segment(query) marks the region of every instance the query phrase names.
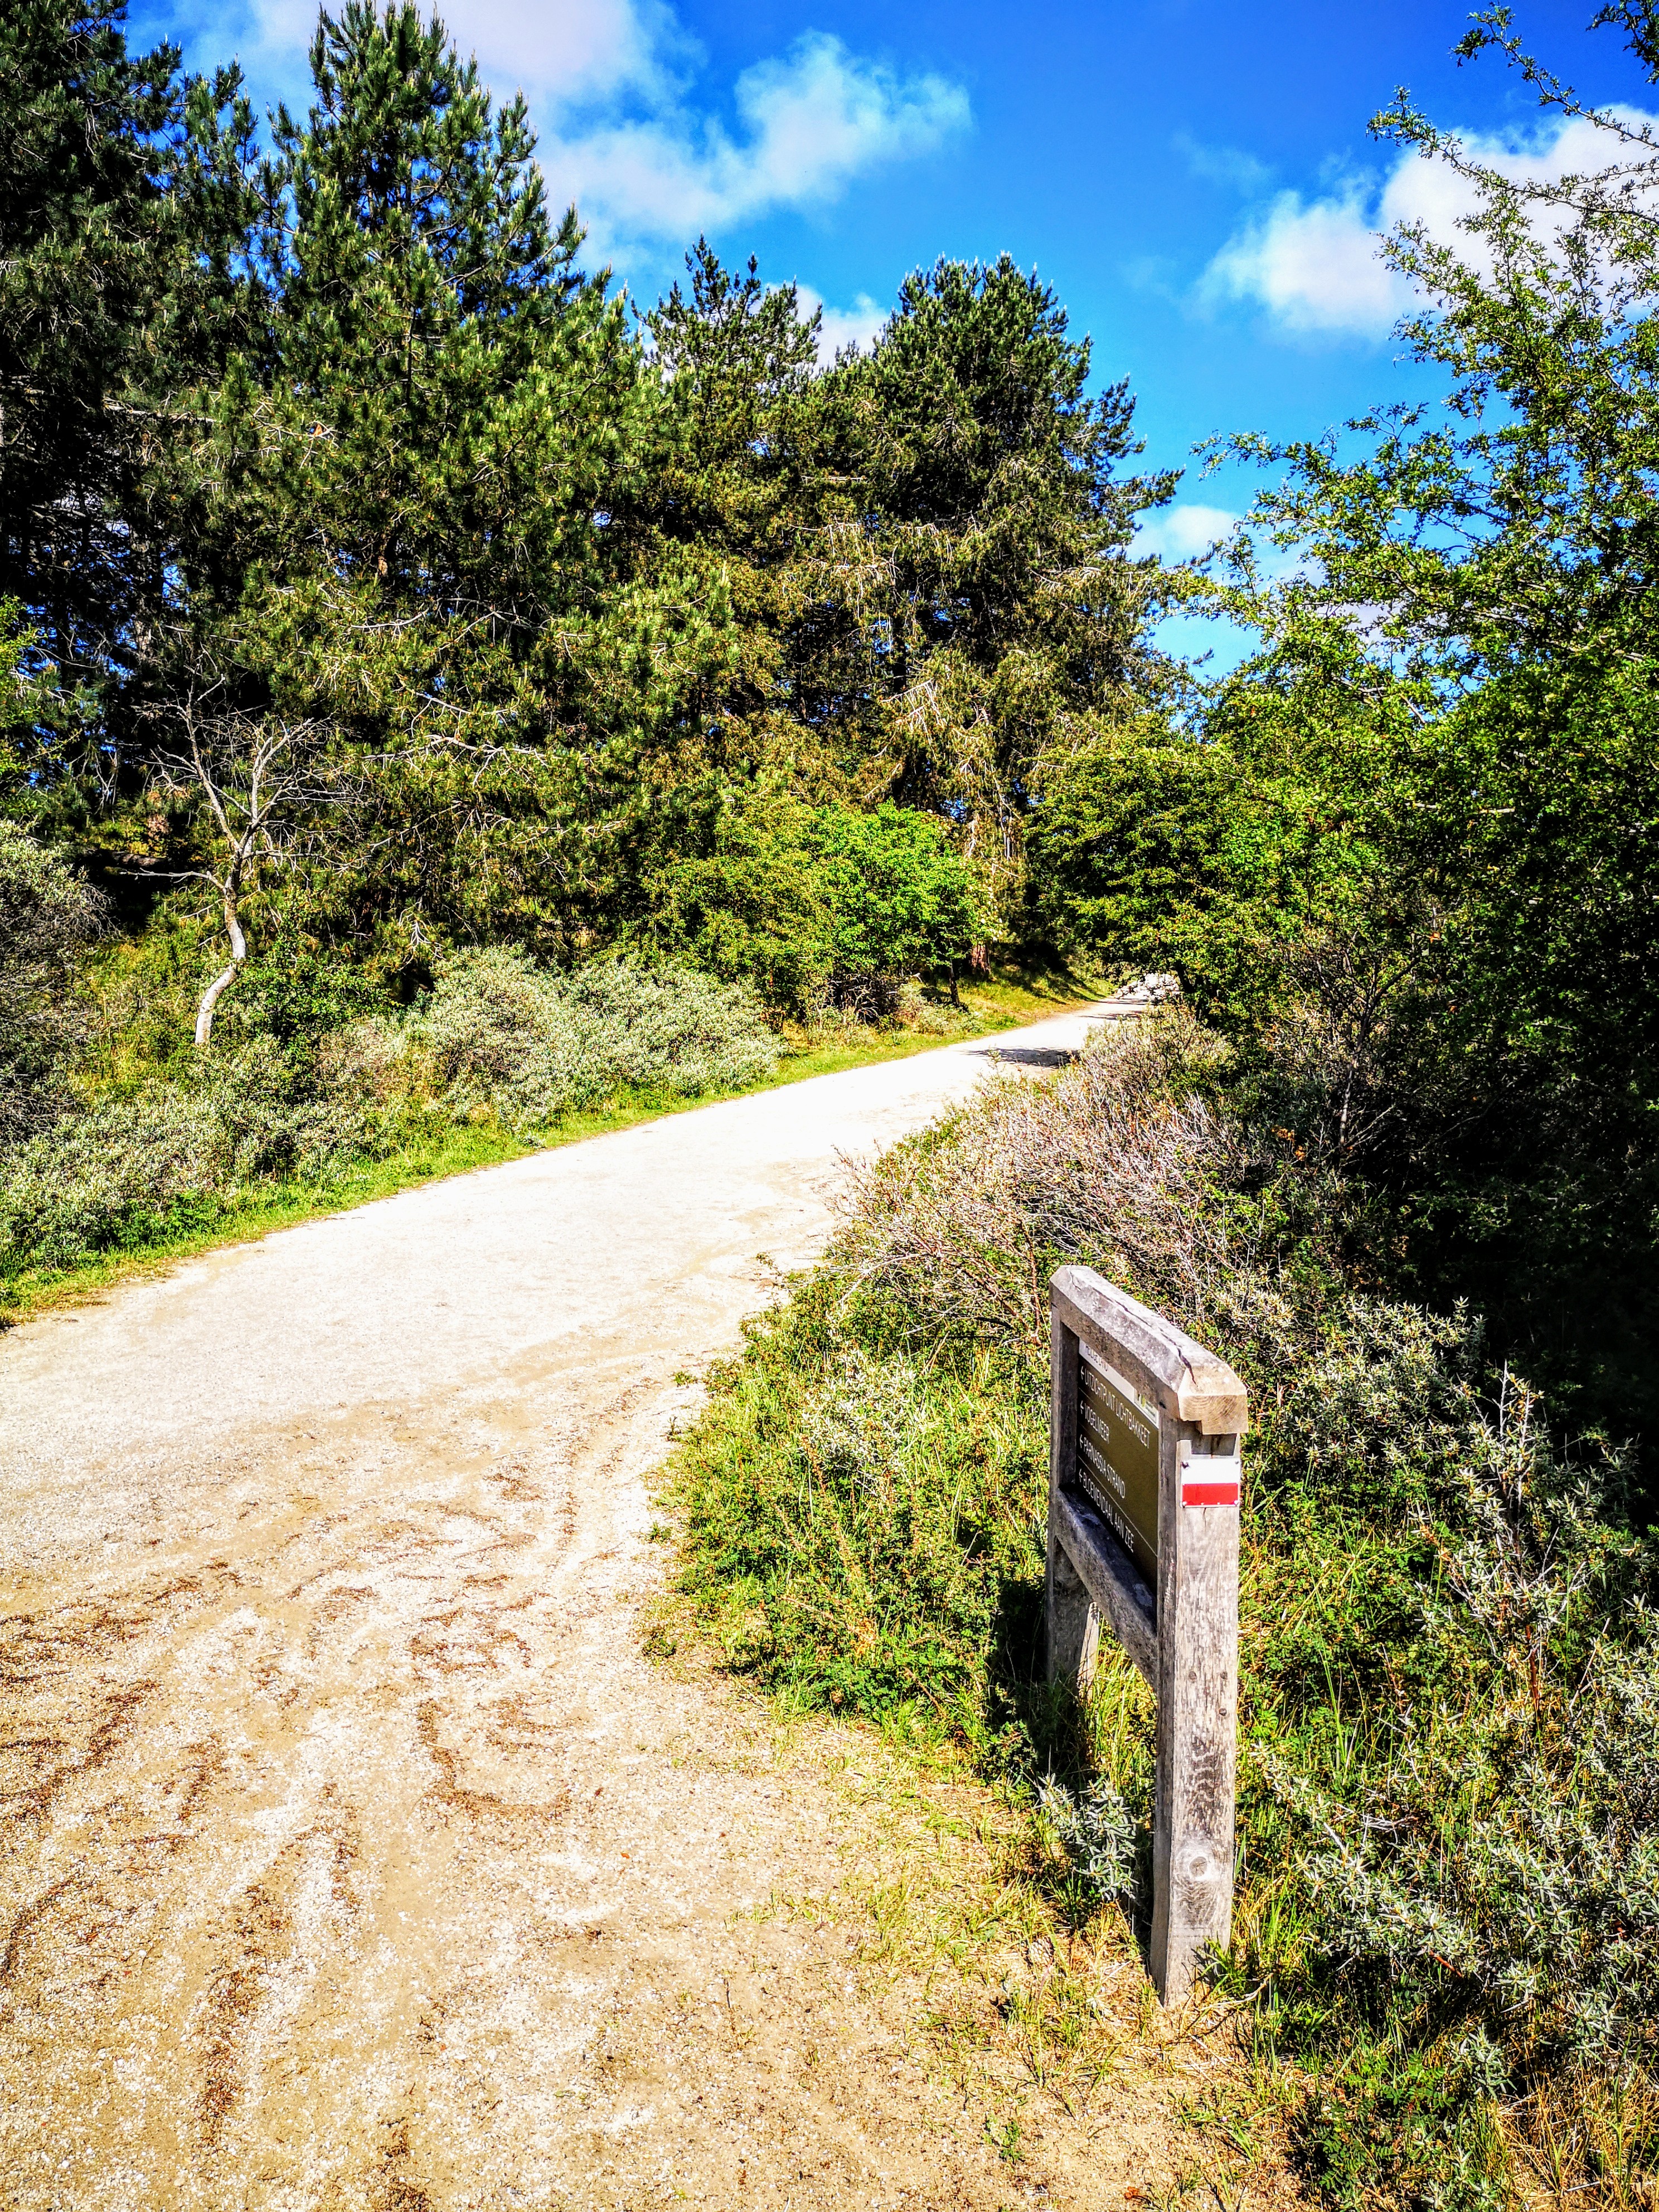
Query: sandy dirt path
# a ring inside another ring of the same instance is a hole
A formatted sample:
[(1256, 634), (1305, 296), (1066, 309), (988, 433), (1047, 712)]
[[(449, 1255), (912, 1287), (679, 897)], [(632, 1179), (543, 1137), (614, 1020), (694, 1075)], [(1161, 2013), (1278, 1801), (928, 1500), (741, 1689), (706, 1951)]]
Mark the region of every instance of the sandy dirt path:
[[(998, 2205), (1022, 2199), (993, 2153), (861, 2010), (843, 1932), (805, 1912), (755, 1909), (833, 1884), (843, 1803), (823, 1778), (780, 1757), (757, 1706), (641, 1656), (638, 1612), (662, 1581), (647, 1482), (697, 1397), (684, 1372), (731, 1346), (772, 1278), (820, 1248), (838, 1155), (884, 1146), (984, 1080), (995, 1050), (1036, 1062), (1080, 1042), (1086, 1021), (1069, 1015), (1018, 1033), (740, 1099), (430, 1187), (204, 1258), (0, 1340), (0, 2203), (21, 2208), (421, 2208), (693, 2203)], [(1125, 2113), (1099, 2179), (1144, 2175), (1154, 2121)]]

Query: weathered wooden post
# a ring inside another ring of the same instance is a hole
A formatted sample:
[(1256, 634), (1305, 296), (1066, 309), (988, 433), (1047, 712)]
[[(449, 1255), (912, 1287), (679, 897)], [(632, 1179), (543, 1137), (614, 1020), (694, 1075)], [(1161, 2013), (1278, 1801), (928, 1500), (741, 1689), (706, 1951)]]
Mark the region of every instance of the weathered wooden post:
[(1086, 1267), (1065, 1266), (1051, 1279), (1052, 1399), (1048, 1571), (1048, 1673), (1085, 1690), (1094, 1668), (1102, 1623), (1114, 1632), (1151, 1684), (1157, 1699), (1152, 1978), (1165, 2005), (1188, 1995), (1201, 1950), (1228, 1942), (1232, 1898), (1237, 1674), (1237, 1593), (1241, 1441), (1247, 1422), (1246, 1391), (1233, 1370), (1181, 1330)]

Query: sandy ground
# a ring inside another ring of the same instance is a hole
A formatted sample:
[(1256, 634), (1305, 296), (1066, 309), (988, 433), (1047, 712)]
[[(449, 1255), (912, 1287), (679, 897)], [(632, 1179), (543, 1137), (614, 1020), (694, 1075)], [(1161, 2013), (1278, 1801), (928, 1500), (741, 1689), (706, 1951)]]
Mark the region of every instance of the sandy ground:
[(1169, 2154), (1169, 2129), (1152, 2104), (1128, 2094), (1078, 2173), (1000, 2161), (971, 2104), (941, 2089), (855, 1971), (854, 1936), (827, 1905), (870, 1834), (827, 1761), (709, 1676), (642, 1656), (639, 1614), (663, 1579), (647, 1483), (696, 1401), (694, 1371), (823, 1240), (837, 1156), (887, 1144), (983, 1080), (996, 1050), (1036, 1065), (1082, 1039), (1074, 1015), (1018, 1033), (727, 1103), (426, 1188), (207, 1257), (0, 1340), (0, 2203), (21, 2208), (402, 2208), (696, 2204), (977, 2206), (1130, 2201)]

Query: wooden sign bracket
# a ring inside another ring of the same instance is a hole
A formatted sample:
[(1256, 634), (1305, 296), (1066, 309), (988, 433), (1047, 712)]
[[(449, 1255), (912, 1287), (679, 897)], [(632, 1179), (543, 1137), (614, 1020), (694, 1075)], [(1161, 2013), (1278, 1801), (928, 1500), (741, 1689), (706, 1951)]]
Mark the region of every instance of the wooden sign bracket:
[(1227, 1943), (1232, 1902), (1237, 1685), (1237, 1589), (1242, 1439), (1247, 1425), (1247, 1394), (1235, 1372), (1193, 1339), (1090, 1269), (1068, 1265), (1051, 1279), (1052, 1407), (1047, 1592), (1049, 1676), (1088, 1690), (1103, 1626), (1114, 1633), (1152, 1686), (1157, 1699), (1152, 1973), (1162, 2001), (1175, 2004), (1188, 1993), (1203, 1950)]

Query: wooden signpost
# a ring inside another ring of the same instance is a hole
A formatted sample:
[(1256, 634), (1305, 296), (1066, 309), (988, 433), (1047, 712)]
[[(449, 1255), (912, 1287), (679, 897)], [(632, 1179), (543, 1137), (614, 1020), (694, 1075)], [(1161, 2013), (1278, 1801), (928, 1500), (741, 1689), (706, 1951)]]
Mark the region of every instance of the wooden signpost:
[(1247, 1419), (1246, 1391), (1232, 1370), (1176, 1328), (1086, 1267), (1066, 1266), (1051, 1279), (1052, 1401), (1047, 1604), (1049, 1676), (1088, 1686), (1103, 1622), (1115, 1633), (1152, 1685), (1157, 1701), (1152, 1976), (1164, 2004), (1187, 1996), (1202, 1950), (1228, 1942), (1232, 1897), (1237, 1709), (1240, 1446)]

